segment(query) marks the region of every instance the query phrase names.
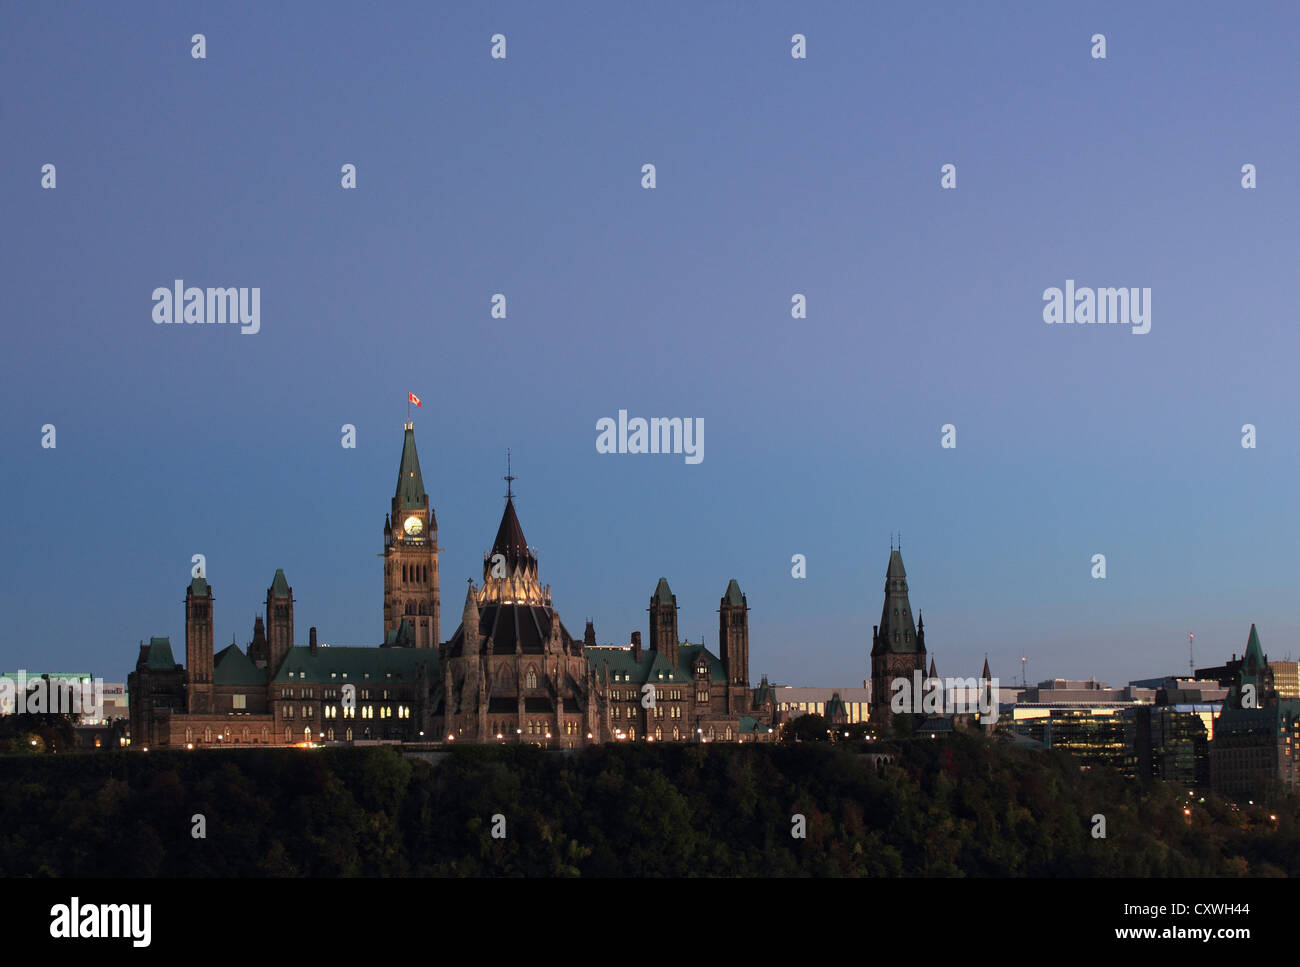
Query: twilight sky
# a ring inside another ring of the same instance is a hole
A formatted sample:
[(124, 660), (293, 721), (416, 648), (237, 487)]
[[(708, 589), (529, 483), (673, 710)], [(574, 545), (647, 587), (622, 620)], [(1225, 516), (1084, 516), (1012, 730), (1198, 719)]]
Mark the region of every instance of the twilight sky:
[[(372, 645), (382, 639), (381, 525), (395, 486), (408, 389), (425, 401), (414, 417), (423, 473), (440, 525), (444, 639), (450, 637), (502, 514), (506, 448), (512, 448), (520, 519), (571, 633), (592, 616), (600, 642), (626, 643), (662, 574), (678, 596), (681, 635), (716, 649), (718, 599), (735, 576), (751, 605), (751, 676), (800, 685), (861, 685), (882, 601), (890, 531), (901, 531), (912, 596), (941, 674), (1017, 676), (1096, 677), (1113, 683), (1186, 670), (1189, 630), (1201, 665), (1241, 652), (1253, 621), (1271, 658), (1297, 654), (1300, 457), (1295, 289), (1300, 157), (1295, 4), (1044, 4), (674, 3), (6, 4), (0, 9), (0, 277), (5, 295), (0, 390), (0, 498), (7, 510), (0, 566), (0, 666), (125, 677), (142, 638), (170, 634), (181, 657), (191, 554), (206, 554), (219, 644), (248, 641), (276, 566), (294, 586), (298, 643), (315, 624), (323, 642)], [(1043, 324), (1043, 291), (1066, 283), (1152, 289), (1151, 329)], [(260, 329), (154, 324), (152, 291), (184, 284), (261, 288)], [(628, 415), (703, 419), (704, 457), (596, 453), (597, 420)], [(807, 35), (807, 60), (790, 58), (792, 34)], [(357, 189), (340, 187), (342, 164), (357, 165)], [(957, 165), (957, 189), (939, 187), (944, 163)], [(493, 293), (507, 296), (507, 319), (490, 318)], [(190, 36), (206, 34), (207, 59), (192, 59)], [(807, 295), (807, 319), (791, 318), (792, 294)], [(791, 555), (807, 555), (807, 579), (791, 577)], [(1107, 59), (1091, 58), (1092, 34), (1106, 34)], [(496, 32), (507, 36), (506, 60), (488, 56)], [(943, 424), (957, 426), (957, 448), (940, 448)], [(357, 426), (357, 448), (340, 446), (342, 424)], [(1256, 425), (1258, 448), (1242, 448), (1242, 424)], [(45, 163), (57, 165), (57, 188), (40, 188)], [(640, 187), (644, 163), (657, 166), (657, 187)], [(1258, 188), (1242, 189), (1245, 163), (1257, 166)], [(42, 425), (56, 426), (56, 448), (41, 447)], [(1106, 579), (1091, 578), (1096, 553), (1106, 554)]]

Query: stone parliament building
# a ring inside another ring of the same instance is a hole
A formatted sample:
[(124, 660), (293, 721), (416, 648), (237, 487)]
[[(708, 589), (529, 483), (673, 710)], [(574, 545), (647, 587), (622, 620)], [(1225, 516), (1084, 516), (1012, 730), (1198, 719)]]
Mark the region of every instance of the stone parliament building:
[(598, 646), (590, 620), (580, 640), (569, 633), (553, 604), (550, 587), (540, 584), (536, 551), (526, 543), (509, 487), (504, 512), (478, 587), (468, 581), (459, 627), (442, 642), (437, 520), (423, 484), (412, 424), (406, 423), (396, 491), (384, 523), (384, 638), (379, 646), (319, 646), (314, 626), (305, 645), (296, 645), (293, 589), (278, 568), (266, 593), (265, 619), (257, 617), (246, 650), (233, 643), (214, 653), (214, 594), (204, 575), (193, 577), (185, 596), (185, 665), (176, 662), (169, 637), (156, 637), (141, 645), (135, 669), (128, 677), (133, 748), (187, 748), (371, 742), (527, 742), (561, 749), (608, 741), (769, 741), (775, 737), (776, 708), (770, 687), (749, 688), (748, 606), (736, 581), (731, 579), (719, 603), (719, 654), (678, 638), (676, 597), (662, 577), (650, 599), (649, 641), (634, 631), (628, 647)]

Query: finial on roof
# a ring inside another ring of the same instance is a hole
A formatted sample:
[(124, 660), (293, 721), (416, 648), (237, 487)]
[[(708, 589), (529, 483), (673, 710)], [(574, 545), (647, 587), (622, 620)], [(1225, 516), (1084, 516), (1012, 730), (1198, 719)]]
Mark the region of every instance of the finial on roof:
[(511, 452), (508, 447), (507, 454), (507, 475), (502, 479), (505, 479), (508, 485), (507, 499), (512, 499), (512, 483), (515, 478), (512, 474), (511, 469)]

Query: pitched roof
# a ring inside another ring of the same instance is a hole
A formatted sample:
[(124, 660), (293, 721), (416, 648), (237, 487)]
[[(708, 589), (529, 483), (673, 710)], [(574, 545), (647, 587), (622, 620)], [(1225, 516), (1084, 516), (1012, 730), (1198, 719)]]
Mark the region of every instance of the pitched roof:
[(881, 619), (872, 649), (872, 655), (889, 654), (914, 654), (922, 651), (910, 609), (906, 576), (900, 552), (893, 548), (890, 555), (885, 585), (885, 595)]
[(210, 594), (210, 588), (203, 575), (196, 575), (192, 580), (188, 588), (188, 590), (196, 596), (206, 595)]
[(764, 724), (754, 717), (745, 715), (747, 716), (740, 716), (738, 722), (740, 734), (767, 734), (773, 731), (771, 727)]
[(322, 647), (312, 656), (309, 646), (294, 646), (288, 652), (273, 680), (277, 682), (304, 681), (316, 683), (410, 682), (415, 680), (420, 665), (426, 665), (430, 679), (439, 674), (438, 649), (386, 648), (370, 646), (338, 646)]
[(690, 682), (694, 680), (697, 660), (702, 657), (708, 669), (710, 682), (726, 682), (726, 674), (720, 660), (703, 646), (687, 642), (679, 644), (677, 665), (673, 666), (664, 652), (653, 649), (643, 649), (639, 661), (635, 660), (630, 648), (584, 648), (584, 655), (593, 671), (600, 675), (607, 664), (612, 682), (617, 673), (619, 681), (640, 684), (659, 680), (659, 673), (664, 673), (663, 681)]
[[(552, 623), (559, 620), (552, 608), (541, 605), (489, 601), (483, 604), (478, 611), (478, 634), (482, 636), (484, 652), (487, 638), (492, 638), (494, 655), (513, 654), (517, 649), (524, 654), (543, 654), (552, 631)], [(458, 657), (464, 655), (465, 631), (463, 620), (448, 642), (447, 657)], [(576, 652), (577, 644), (561, 621), (559, 627), (560, 638), (572, 654)]]
[(847, 708), (838, 691), (832, 694), (832, 698), (825, 705), (824, 715), (828, 720), (840, 715), (847, 715)]
[(402, 509), (423, 509), (426, 505), (426, 496), (412, 426), (408, 425), (405, 430), (403, 447), (395, 495), (400, 500)]
[(232, 643), (214, 656), (213, 685), (264, 685), (268, 682), (266, 669), (259, 669), (252, 661), (237, 645)]
[(171, 671), (177, 666), (171, 648), (169, 637), (152, 637), (148, 649), (148, 659), (147, 666), (152, 669)]
[(285, 598), (290, 597), (290, 590), (283, 569), (277, 568), (274, 575), (272, 584), (270, 589), (272, 597), (279, 598)]
[(1247, 664), (1264, 664), (1264, 655), (1255, 624), (1252, 623), (1249, 634), (1247, 647), (1243, 657)]
[(665, 577), (660, 577), (653, 596), (659, 603), (672, 604), (674, 596), (671, 591)]
[(744, 605), (744, 597), (740, 590), (737, 582), (734, 578), (730, 580), (724, 595), (724, 602), (729, 605)]
[(508, 497), (507, 502), (499, 528), (491, 550), (491, 556), (502, 554), (512, 571), (521, 563), (529, 562), (536, 563), (529, 549), (514, 507), (512, 497)]

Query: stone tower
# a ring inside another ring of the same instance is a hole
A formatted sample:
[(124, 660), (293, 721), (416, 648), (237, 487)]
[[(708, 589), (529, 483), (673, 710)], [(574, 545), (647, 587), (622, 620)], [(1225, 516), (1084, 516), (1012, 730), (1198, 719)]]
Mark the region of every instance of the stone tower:
[(895, 693), (891, 683), (900, 678), (908, 680), (908, 695), (913, 696), (912, 712), (921, 713), (920, 695), (914, 695), (914, 672), (919, 671), (924, 678), (926, 653), (923, 637), (918, 635), (910, 609), (906, 575), (900, 551), (891, 549), (885, 584), (885, 596), (880, 624), (873, 627), (873, 641), (871, 653), (871, 690), (870, 721), (873, 725), (887, 727), (893, 723), (891, 700)]
[(678, 650), (677, 607), (675, 595), (671, 591), (665, 577), (661, 577), (650, 602), (650, 635), (649, 648), (662, 653), (674, 668), (678, 662)]
[(269, 678), (273, 679), (294, 643), (294, 619), (292, 589), (288, 585), (283, 569), (277, 569), (274, 575), (272, 585), (268, 588), (266, 607), (266, 626)]
[(396, 489), (384, 526), (384, 629), (386, 642), (395, 643), (395, 634), (405, 617), (410, 626), (414, 648), (437, 648), (440, 643), (440, 609), (437, 528), (436, 517), (423, 484), (412, 424), (407, 422)]
[(727, 712), (741, 713), (750, 711), (748, 669), (749, 644), (746, 600), (735, 579), (731, 579), (721, 600), (719, 611), (719, 655), (727, 675)]
[(210, 713), (213, 709), (213, 672), (214, 660), (212, 592), (204, 577), (197, 576), (192, 579), (186, 593), (186, 669), (187, 711), (192, 714)]

